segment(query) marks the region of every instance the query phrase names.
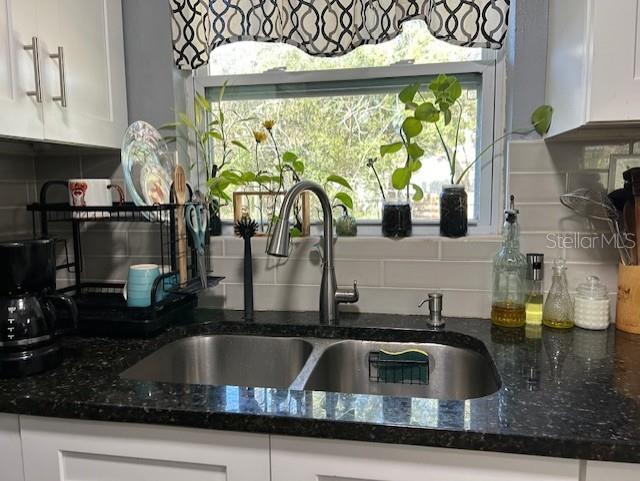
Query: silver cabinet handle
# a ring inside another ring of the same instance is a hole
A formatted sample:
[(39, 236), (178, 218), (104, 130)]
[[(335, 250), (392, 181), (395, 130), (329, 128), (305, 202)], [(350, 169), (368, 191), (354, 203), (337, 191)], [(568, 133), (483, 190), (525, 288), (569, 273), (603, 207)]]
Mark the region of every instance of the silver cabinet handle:
[(27, 95), (35, 97), (37, 103), (42, 103), (42, 97), (41, 74), (40, 70), (39, 47), (39, 41), (38, 37), (33, 36), (32, 39), (31, 44), (25, 45), (23, 46), (24, 50), (29, 51), (30, 49), (33, 53), (34, 76), (35, 78), (35, 90), (25, 92)]
[(57, 59), (59, 64), (59, 75), (60, 95), (52, 97), (52, 101), (59, 101), (62, 107), (67, 107), (66, 79), (65, 68), (64, 53), (64, 49), (62, 46), (58, 46), (57, 53), (48, 55), (52, 59)]

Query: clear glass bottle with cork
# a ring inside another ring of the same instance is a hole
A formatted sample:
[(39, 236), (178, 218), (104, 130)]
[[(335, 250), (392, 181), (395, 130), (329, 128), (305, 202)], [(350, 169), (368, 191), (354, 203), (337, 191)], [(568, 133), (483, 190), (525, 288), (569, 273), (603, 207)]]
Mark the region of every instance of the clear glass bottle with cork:
[(544, 254), (529, 253), (526, 255), (527, 261), (527, 272), (528, 292), (525, 305), (526, 317), (526, 325), (542, 326), (543, 310), (543, 290), (544, 268)]
[(501, 248), (496, 255), (493, 266), (493, 294), (491, 318), (494, 325), (501, 327), (524, 327), (526, 317), (525, 304), (527, 292), (526, 283), (526, 270), (527, 262), (525, 257), (520, 251), (518, 217), (518, 212), (515, 208), (515, 198), (512, 194), (510, 198), (510, 207), (505, 212), (505, 218), (502, 235), (503, 239)]

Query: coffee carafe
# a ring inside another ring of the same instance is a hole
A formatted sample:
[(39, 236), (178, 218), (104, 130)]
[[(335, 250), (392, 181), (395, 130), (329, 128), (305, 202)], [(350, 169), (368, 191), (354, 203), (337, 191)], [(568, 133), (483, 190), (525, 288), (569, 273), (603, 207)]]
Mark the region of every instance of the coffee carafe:
[(50, 239), (0, 242), (0, 333), (0, 377), (20, 377), (40, 372), (58, 365), (62, 360), (60, 337), (65, 331), (58, 323), (56, 312), (60, 310), (67, 311), (74, 327), (77, 323), (77, 309), (72, 299), (54, 292), (55, 286), (55, 256), (54, 241)]

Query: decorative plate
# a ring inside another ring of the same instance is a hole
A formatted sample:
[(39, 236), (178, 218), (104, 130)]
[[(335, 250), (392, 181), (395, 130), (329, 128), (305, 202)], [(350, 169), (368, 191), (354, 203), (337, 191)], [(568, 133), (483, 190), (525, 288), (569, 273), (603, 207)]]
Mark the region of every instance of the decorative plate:
[[(166, 143), (159, 132), (151, 125), (143, 121), (136, 121), (130, 125), (125, 133), (122, 144), (121, 159), (125, 183), (133, 201), (138, 206), (150, 206), (156, 204), (168, 204), (170, 200), (170, 191), (175, 165), (175, 158), (168, 150)], [(146, 218), (153, 221), (160, 220), (154, 212), (144, 212)]]

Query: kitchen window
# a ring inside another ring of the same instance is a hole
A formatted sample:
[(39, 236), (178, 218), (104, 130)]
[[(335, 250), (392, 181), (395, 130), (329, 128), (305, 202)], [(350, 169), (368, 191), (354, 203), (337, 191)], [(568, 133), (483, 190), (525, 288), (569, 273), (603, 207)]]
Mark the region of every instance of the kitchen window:
[[(236, 136), (252, 146), (253, 132), (266, 119), (276, 120), (275, 133), (281, 151), (293, 151), (306, 162), (304, 177), (321, 183), (331, 172), (345, 177), (354, 187), (354, 212), (361, 225), (360, 233), (378, 234), (381, 214), (381, 198), (374, 175), (366, 164), (368, 158), (379, 157), (379, 146), (396, 141), (405, 106), (397, 100), (397, 93), (407, 84), (420, 83), (426, 93), (429, 82), (440, 73), (455, 75), (463, 84), (463, 116), (458, 155), (463, 169), (499, 134), (496, 104), (501, 64), (492, 51), (456, 47), (433, 39), (422, 22), (407, 22), (403, 33), (394, 40), (376, 45), (365, 45), (342, 57), (334, 58), (312, 57), (289, 45), (273, 43), (238, 42), (216, 48), (211, 55), (207, 75), (196, 76), (195, 89), (212, 101), (217, 101), (221, 87), (226, 84), (222, 107), (238, 121), (233, 124)], [(413, 180), (424, 189), (424, 200), (413, 204), (414, 233), (436, 233), (439, 219), (438, 199), (442, 185), (449, 183), (448, 164), (434, 128), (426, 127), (417, 142), (424, 148), (423, 167)], [(494, 215), (501, 168), (491, 149), (470, 171), (464, 182), (469, 198), (469, 220), (473, 231), (488, 232)], [(390, 178), (392, 170), (402, 163), (402, 153), (379, 159), (377, 163), (384, 185), (391, 191)], [(253, 148), (250, 153), (240, 153), (234, 160), (234, 167), (243, 170), (255, 168)], [(259, 149), (262, 162), (274, 162), (275, 156), (268, 144)], [(223, 218), (232, 218), (231, 206), (222, 210)]]

